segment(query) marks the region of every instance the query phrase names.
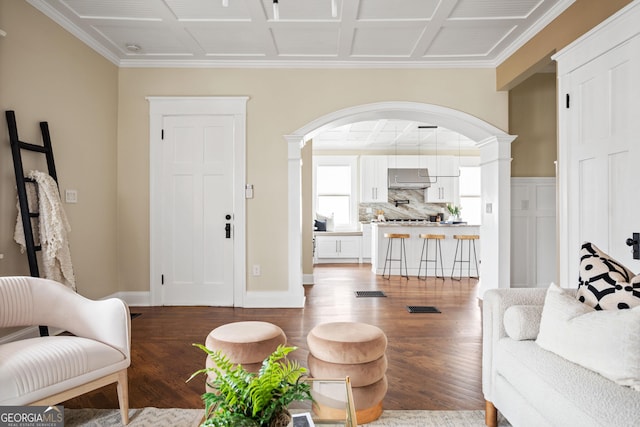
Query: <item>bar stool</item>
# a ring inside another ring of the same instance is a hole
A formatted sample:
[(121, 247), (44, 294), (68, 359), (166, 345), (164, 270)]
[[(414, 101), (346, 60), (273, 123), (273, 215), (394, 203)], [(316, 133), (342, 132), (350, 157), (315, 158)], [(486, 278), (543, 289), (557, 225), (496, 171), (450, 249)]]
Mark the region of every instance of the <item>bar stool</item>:
[[(428, 272), (428, 267), (429, 263), (434, 263), (434, 269), (435, 277), (444, 279), (443, 261), (441, 245), (441, 240), (445, 239), (445, 235), (439, 234), (420, 234), (418, 237), (424, 239), (422, 249), (417, 278), (421, 279), (420, 275), (422, 264), (425, 264), (425, 274), (424, 279), (426, 280)], [(429, 242), (431, 239), (434, 243), (435, 257), (431, 259), (428, 257), (429, 249)], [(441, 276), (437, 276), (437, 266), (439, 260), (441, 271)]]
[[(406, 251), (405, 246), (404, 239), (410, 238), (410, 234), (392, 233), (385, 233), (383, 237), (388, 238), (388, 243), (382, 277), (385, 278), (385, 274), (388, 262), (389, 266), (389, 275), (386, 279), (390, 279), (391, 273), (391, 261), (399, 261), (399, 272), (401, 277), (409, 278), (408, 273), (406, 258)], [(399, 258), (395, 259), (392, 258), (393, 254), (393, 240), (400, 239), (400, 249)], [(405, 273), (403, 276), (402, 272), (402, 264), (404, 260)]]
[[(456, 249), (452, 270), (451, 278), (455, 280), (460, 280), (462, 277), (462, 264), (466, 263), (468, 266), (468, 277), (473, 278), (479, 278), (479, 274), (476, 250), (475, 241), (479, 239), (479, 235), (454, 235), (453, 238), (457, 240)], [(473, 250), (476, 274), (476, 276), (471, 276), (471, 246), (473, 246)], [(457, 279), (453, 276), (457, 262), (460, 264), (460, 273)], [(468, 247), (468, 254), (467, 259), (464, 259), (464, 243), (466, 240)], [(460, 257), (458, 260), (458, 250), (460, 247)]]

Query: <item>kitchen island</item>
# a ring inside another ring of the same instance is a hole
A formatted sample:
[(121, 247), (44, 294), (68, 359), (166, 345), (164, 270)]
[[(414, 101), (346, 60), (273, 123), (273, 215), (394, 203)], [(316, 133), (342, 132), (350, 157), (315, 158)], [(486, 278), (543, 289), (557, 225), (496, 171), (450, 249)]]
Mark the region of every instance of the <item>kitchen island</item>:
[[(409, 276), (417, 276), (424, 239), (420, 238), (419, 234), (441, 234), (446, 237), (441, 241), (444, 273), (445, 277), (451, 277), (457, 240), (453, 239), (453, 235), (480, 235), (480, 225), (457, 224), (420, 221), (407, 223), (371, 222), (372, 238), (372, 253), (371, 257), (372, 271), (378, 275), (382, 275), (384, 267), (388, 241), (383, 234), (390, 233), (409, 234), (411, 238), (405, 239), (407, 269)], [(399, 275), (399, 262), (395, 261), (391, 263), (391, 275)], [(399, 258), (399, 240), (393, 242), (393, 259)], [(434, 269), (434, 263), (428, 263), (428, 276), (435, 276)], [(434, 258), (434, 243), (429, 242), (429, 258)], [(476, 251), (479, 264), (481, 258), (479, 241), (476, 241)], [(468, 276), (468, 267), (464, 263), (462, 271), (462, 277)], [(456, 264), (455, 276), (460, 274), (460, 265)], [(471, 275), (476, 276), (475, 268), (472, 262), (471, 269)], [(421, 275), (424, 276), (425, 265), (423, 262)], [(467, 246), (465, 242), (465, 259), (468, 254)], [(471, 249), (471, 258), (473, 263), (473, 249)], [(440, 275), (440, 267), (438, 263), (438, 275)]]

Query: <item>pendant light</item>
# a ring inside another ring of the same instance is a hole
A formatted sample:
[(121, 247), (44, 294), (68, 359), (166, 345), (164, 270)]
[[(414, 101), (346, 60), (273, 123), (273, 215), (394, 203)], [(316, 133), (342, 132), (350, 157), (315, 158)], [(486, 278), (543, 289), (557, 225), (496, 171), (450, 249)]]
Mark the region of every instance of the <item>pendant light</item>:
[(222, 6), (224, 7), (228, 7), (229, 5), (229, 0), (222, 0)]
[(337, 0), (331, 0), (331, 16), (334, 18), (336, 18), (338, 14), (337, 7)]
[(274, 20), (278, 20), (280, 19), (279, 10), (278, 0), (273, 0), (273, 16)]

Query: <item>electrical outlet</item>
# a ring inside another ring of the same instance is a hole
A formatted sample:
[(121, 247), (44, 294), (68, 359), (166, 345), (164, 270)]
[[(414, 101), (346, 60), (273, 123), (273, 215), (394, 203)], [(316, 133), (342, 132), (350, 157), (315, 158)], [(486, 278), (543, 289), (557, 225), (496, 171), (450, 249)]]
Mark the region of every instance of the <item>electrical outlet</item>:
[(256, 264), (252, 266), (252, 272), (253, 276), (260, 276), (261, 274), (261, 269), (260, 265)]

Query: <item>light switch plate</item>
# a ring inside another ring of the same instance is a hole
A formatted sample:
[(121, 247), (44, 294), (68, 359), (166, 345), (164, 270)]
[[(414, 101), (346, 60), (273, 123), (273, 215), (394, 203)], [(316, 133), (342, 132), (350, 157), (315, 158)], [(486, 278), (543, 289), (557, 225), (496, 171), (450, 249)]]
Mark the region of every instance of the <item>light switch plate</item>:
[(66, 203), (77, 203), (78, 201), (78, 195), (77, 190), (73, 189), (68, 189), (66, 190), (65, 191), (65, 199)]

